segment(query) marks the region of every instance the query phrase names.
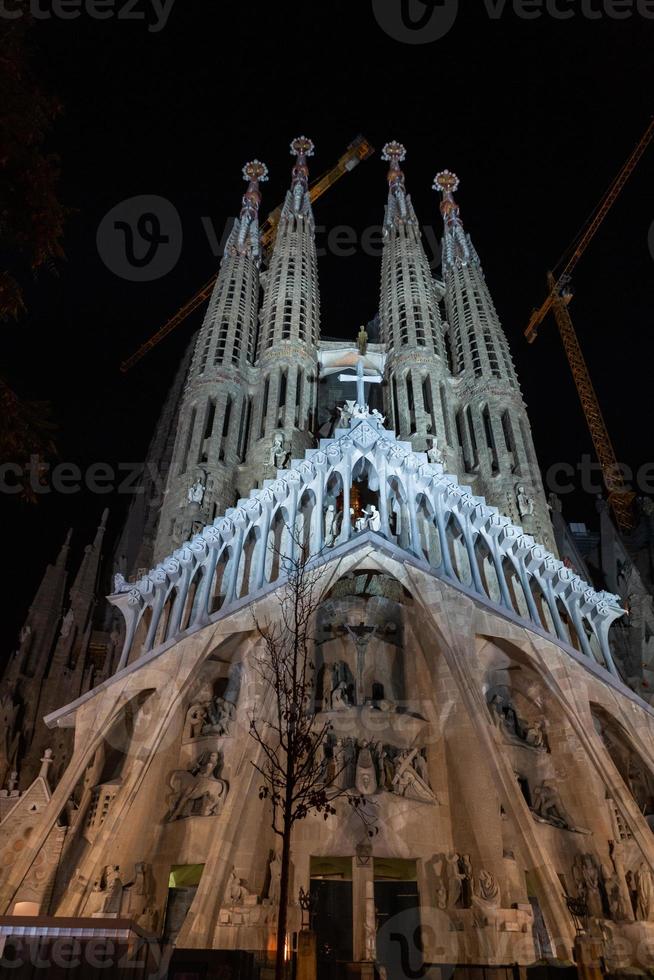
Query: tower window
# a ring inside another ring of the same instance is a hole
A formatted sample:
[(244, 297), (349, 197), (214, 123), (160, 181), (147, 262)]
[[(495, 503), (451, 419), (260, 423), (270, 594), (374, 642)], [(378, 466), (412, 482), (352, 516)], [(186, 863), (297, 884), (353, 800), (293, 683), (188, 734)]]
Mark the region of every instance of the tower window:
[(493, 474), (499, 473), (499, 465), (492, 426), (490, 412), (488, 405), (483, 407), (482, 416), (487, 445), (491, 456), (491, 466)]
[(233, 401), (231, 395), (229, 395), (226, 402), (224, 415), (219, 459), (223, 460), (225, 456), (225, 445), (228, 436), (231, 418), (232, 406)]
[(259, 435), (261, 439), (265, 436), (266, 428), (266, 419), (268, 406), (269, 386), (270, 382), (268, 376), (265, 381), (264, 388), (260, 426), (260, 431)]
[(429, 375), (423, 379), (422, 386), (423, 405), (426, 413), (429, 417), (429, 420), (431, 424), (431, 432), (435, 437), (437, 428), (432, 396), (431, 385)]
[(244, 401), (240, 424), (238, 448), (238, 453), (239, 459), (243, 462), (245, 458), (249, 437), (252, 406), (252, 399), (247, 397)]
[(281, 427), (284, 423), (285, 410), (287, 390), (287, 372), (283, 371), (280, 376), (279, 380), (278, 401), (277, 425)]
[(303, 388), (303, 373), (301, 368), (298, 367), (296, 384), (295, 403), (295, 423), (296, 427), (299, 427), (301, 422), (301, 412)]
[(180, 475), (184, 474), (186, 471), (195, 426), (196, 414), (196, 409), (193, 408), (187, 432), (185, 444), (179, 471)]

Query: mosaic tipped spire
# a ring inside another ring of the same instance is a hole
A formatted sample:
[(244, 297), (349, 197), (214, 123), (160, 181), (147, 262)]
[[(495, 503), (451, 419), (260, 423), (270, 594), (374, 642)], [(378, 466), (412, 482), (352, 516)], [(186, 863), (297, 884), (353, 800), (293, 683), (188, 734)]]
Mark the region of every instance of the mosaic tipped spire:
[(405, 176), (399, 164), (406, 158), (406, 150), (403, 144), (393, 140), (385, 144), (382, 150), (381, 158), (389, 163), (387, 177), (389, 188), (389, 193), (386, 217), (386, 224), (414, 223), (416, 219), (405, 186)]
[(258, 226), (258, 215), (261, 199), (260, 184), (268, 179), (268, 169), (265, 163), (255, 159), (246, 163), (242, 169), (243, 179), (248, 182), (248, 188), (243, 196), (234, 251), (239, 254), (249, 254), (258, 259), (260, 249)]
[(443, 271), (455, 264), (466, 265), (473, 263), (479, 264), (479, 258), (469, 237), (465, 232), (461, 219), (459, 206), (454, 198), (454, 194), (460, 186), (460, 181), (457, 175), (452, 171), (445, 169), (436, 174), (432, 187), (436, 192), (443, 194), (440, 208), (444, 223), (443, 254)]
[(308, 180), (309, 172), (307, 158), (313, 156), (315, 148), (313, 141), (309, 138), (303, 135), (292, 140), (290, 144), (290, 153), (297, 158), (292, 172), (291, 191), (293, 201), (294, 213), (299, 214), (303, 208), (303, 204), (308, 204)]

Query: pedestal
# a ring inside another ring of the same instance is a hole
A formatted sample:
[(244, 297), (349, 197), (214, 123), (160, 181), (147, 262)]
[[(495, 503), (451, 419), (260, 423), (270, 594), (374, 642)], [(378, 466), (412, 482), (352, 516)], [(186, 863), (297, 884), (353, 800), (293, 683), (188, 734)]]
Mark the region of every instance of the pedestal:
[(317, 938), (315, 933), (309, 930), (303, 930), (298, 933), (297, 948), (297, 963), (296, 980), (316, 980), (317, 972)]
[(602, 980), (604, 975), (603, 968), (603, 954), (604, 950), (603, 943), (600, 939), (590, 936), (577, 936), (574, 946), (574, 955), (580, 980)]

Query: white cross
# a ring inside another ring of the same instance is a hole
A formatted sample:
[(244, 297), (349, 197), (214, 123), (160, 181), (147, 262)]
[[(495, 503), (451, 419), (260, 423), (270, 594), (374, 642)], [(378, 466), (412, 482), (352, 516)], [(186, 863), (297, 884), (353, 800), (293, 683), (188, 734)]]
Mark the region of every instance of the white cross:
[(361, 408), (365, 408), (366, 404), (365, 399), (365, 384), (371, 383), (375, 384), (379, 384), (383, 381), (382, 377), (378, 375), (366, 376), (364, 374), (363, 359), (359, 359), (357, 365), (356, 376), (339, 374), (339, 381), (345, 382), (356, 383), (357, 387), (357, 403)]

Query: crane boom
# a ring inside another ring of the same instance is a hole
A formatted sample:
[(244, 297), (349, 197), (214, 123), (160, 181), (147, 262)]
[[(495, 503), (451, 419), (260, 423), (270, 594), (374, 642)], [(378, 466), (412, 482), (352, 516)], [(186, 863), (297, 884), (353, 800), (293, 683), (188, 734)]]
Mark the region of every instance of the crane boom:
[[(125, 373), (130, 369), (210, 298), (217, 278), (217, 272), (207, 281), (195, 295), (180, 308), (174, 316), (170, 319), (120, 365), (121, 372)], [(309, 195), (312, 203), (321, 196), (346, 173), (368, 158), (374, 153), (374, 149), (364, 136), (358, 135), (333, 167), (315, 180), (309, 187)], [(270, 213), (261, 228), (261, 241), (264, 251), (269, 250), (274, 241), (282, 209), (281, 205)]]
[(561, 339), (571, 370), (599, 463), (601, 467), (610, 505), (621, 529), (628, 529), (633, 526), (631, 507), (635, 495), (626, 488), (618, 462), (593, 384), (568, 309), (569, 298), (555, 292), (556, 284), (554, 276), (550, 272), (548, 279), (552, 298), (552, 307)]
[(568, 310), (568, 305), (572, 297), (564, 293), (571, 274), (612, 207), (628, 179), (654, 136), (654, 123), (653, 119), (597, 208), (592, 219), (588, 222), (562, 272), (557, 278), (550, 272), (548, 276), (548, 294), (541, 307), (533, 312), (525, 334), (530, 344), (537, 339), (537, 330), (549, 311), (553, 311), (561, 339), (570, 367), (597, 457), (601, 467), (610, 505), (620, 530), (629, 530), (633, 525), (632, 504), (635, 496), (625, 485), (622, 474), (601, 410), (585, 359)]
[(567, 281), (606, 217), (649, 144), (654, 136), (654, 119), (652, 119), (643, 135), (610, 187), (597, 209), (594, 216), (585, 229), (572, 254), (540, 309), (533, 312), (529, 323), (525, 331), (525, 335), (529, 343), (533, 343), (537, 336), (537, 330), (552, 307), (555, 297)]

